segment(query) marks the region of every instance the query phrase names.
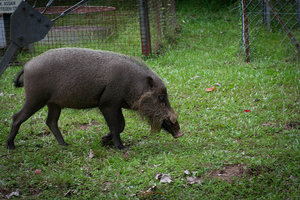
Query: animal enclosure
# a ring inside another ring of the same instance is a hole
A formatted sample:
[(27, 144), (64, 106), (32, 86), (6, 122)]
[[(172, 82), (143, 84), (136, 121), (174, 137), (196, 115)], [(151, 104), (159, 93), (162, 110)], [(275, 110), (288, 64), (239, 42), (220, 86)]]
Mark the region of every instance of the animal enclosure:
[[(287, 50), (281, 54), (294, 56), (295, 55), (300, 54), (300, 0), (291, 0), (287, 1), (279, 0), (272, 0), (268, 1), (264, 0), (241, 0), (241, 27), (242, 31), (241, 47), (243, 56), (247, 62), (251, 59), (262, 58), (268, 56), (272, 57), (279, 48), (277, 46), (282, 46)], [(262, 45), (261, 41), (266, 39), (270, 42), (268, 46)]]
[[(44, 39), (28, 46), (19, 52), (18, 61), (25, 62), (31, 57), (38, 55), (49, 49), (64, 47), (86, 47), (98, 49), (114, 51), (135, 56), (148, 55), (151, 53), (158, 53), (167, 39), (174, 37), (176, 27), (175, 8), (175, 0), (161, 0), (157, 1), (151, 0), (131, 0), (127, 1), (109, 0), (91, 0), (80, 8), (74, 10), (68, 15), (57, 20), (49, 32)], [(79, 0), (57, 0), (46, 10), (45, 15), (50, 19), (54, 19), (71, 6), (79, 2)], [(5, 26), (5, 35), (0, 36), (5, 39), (6, 45), (1, 45), (2, 50), (0, 54), (2, 57), (9, 42), (9, 16), (4, 13), (1, 26)], [(27, 2), (41, 12), (44, 10), (48, 0), (41, 1), (29, 0)]]

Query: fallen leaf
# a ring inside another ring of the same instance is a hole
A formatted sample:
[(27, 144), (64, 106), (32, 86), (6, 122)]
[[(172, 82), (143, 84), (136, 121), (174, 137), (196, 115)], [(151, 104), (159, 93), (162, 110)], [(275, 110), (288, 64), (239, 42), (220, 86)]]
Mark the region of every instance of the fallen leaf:
[(73, 190), (68, 190), (68, 191), (64, 193), (64, 197), (68, 196), (76, 192), (76, 190), (72, 189)]
[(187, 180), (189, 184), (201, 184), (203, 181), (203, 179), (199, 177), (187, 177)]
[(128, 159), (130, 155), (130, 152), (129, 151), (125, 151), (123, 155), (123, 159)]
[(19, 189), (18, 189), (14, 192), (12, 192), (8, 195), (6, 195), (6, 198), (9, 199), (13, 196), (17, 196), (17, 198), (20, 194), (19, 193)]
[(193, 176), (197, 176), (195, 175), (199, 172), (197, 171), (192, 171)]
[(156, 188), (156, 184), (155, 184), (149, 188), (146, 192), (154, 191)]
[(185, 170), (184, 173), (184, 174), (189, 175), (190, 174), (189, 170)]
[(196, 76), (189, 78), (191, 79), (194, 80), (192, 79), (200, 78), (200, 76), (196, 75)]
[(156, 180), (160, 180), (160, 179), (162, 175), (163, 174), (156, 174), (155, 178)]
[(170, 174), (157, 174), (155, 177), (155, 179), (159, 180), (161, 183), (171, 183), (172, 182)]
[(89, 157), (90, 158), (92, 159), (94, 156), (93, 150), (91, 149), (90, 148)]
[(136, 193), (132, 194), (131, 193), (130, 197), (137, 197), (139, 195)]
[(216, 90), (216, 89), (213, 85), (213, 87), (205, 89), (206, 92), (211, 92)]
[(170, 174), (163, 174), (160, 180), (161, 183), (171, 183), (172, 182)]
[(244, 112), (251, 112), (251, 110), (244, 110)]
[(42, 170), (40, 169), (36, 169), (35, 171), (35, 175), (40, 175)]
[(158, 165), (154, 165), (154, 167), (158, 167), (162, 165), (160, 164), (156, 164)]
[(9, 94), (8, 97), (11, 98), (13, 96), (15, 96), (15, 94)]
[(104, 191), (108, 190), (109, 187), (112, 183), (109, 181), (105, 181), (103, 184), (104, 187), (103, 190)]

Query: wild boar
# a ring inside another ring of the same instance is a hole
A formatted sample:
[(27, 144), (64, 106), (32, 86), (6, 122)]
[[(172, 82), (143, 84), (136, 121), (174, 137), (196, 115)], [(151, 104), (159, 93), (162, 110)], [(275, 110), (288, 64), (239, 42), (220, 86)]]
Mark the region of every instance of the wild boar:
[[(125, 124), (124, 118), (122, 112), (122, 108), (136, 110), (143, 116), (149, 119), (152, 130), (158, 131), (162, 128), (171, 133), (175, 139), (183, 135), (177, 120), (178, 116), (171, 107), (168, 98), (167, 90), (161, 78), (151, 70), (144, 63), (124, 55), (106, 51), (77, 48), (60, 48), (48, 51), (32, 59), (25, 64), (23, 77), (24, 81), (25, 95), (25, 102), (20, 111), (13, 115), (13, 120), (11, 128), (6, 144), (8, 149), (15, 149), (14, 140), (18, 132), (20, 125), (36, 112), (46, 105), (48, 108), (48, 114), (46, 122), (52, 132), (60, 145), (67, 145), (62, 136), (57, 124), (62, 108), (71, 108), (80, 109), (98, 107), (102, 113), (110, 130), (108, 134), (102, 137), (102, 143), (113, 143), (116, 148), (123, 149), (124, 147), (119, 134), (124, 130)], [(20, 73), (16, 81), (16, 85), (21, 84), (17, 82), (22, 72)]]

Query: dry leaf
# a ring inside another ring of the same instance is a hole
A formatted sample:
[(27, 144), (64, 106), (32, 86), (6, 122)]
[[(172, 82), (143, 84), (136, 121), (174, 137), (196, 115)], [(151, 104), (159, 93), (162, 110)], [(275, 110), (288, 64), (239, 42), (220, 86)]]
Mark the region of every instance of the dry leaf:
[(35, 171), (35, 175), (40, 175), (42, 170), (40, 169), (36, 169)]
[(203, 182), (202, 178), (198, 177), (187, 177), (187, 180), (189, 184), (201, 184)]
[(129, 151), (125, 151), (123, 155), (123, 159), (128, 159), (130, 155), (130, 152)]
[(205, 89), (206, 92), (211, 92), (216, 90), (216, 89), (213, 85), (213, 87)]
[(159, 180), (161, 183), (171, 183), (172, 182), (170, 174), (157, 174), (155, 177), (155, 179)]
[(17, 197), (21, 194), (19, 194), (19, 189), (18, 189), (14, 192), (12, 192), (8, 195), (6, 195), (6, 198), (9, 199), (14, 196), (18, 196)]
[(160, 180), (160, 179), (162, 175), (163, 174), (156, 174), (155, 178), (156, 180)]
[(184, 174), (189, 175), (190, 174), (189, 170), (185, 170), (184, 173)]
[(198, 78), (199, 78), (201, 77), (197, 75), (189, 79), (193, 79), (191, 80)]
[(68, 190), (68, 191), (64, 193), (64, 197), (66, 197), (74, 193), (76, 193), (76, 190), (72, 189), (73, 190)]
[(90, 158), (92, 159), (94, 156), (93, 150), (91, 149), (90, 148), (89, 157)]
[(103, 191), (109, 190), (108, 189), (112, 183), (109, 181), (105, 181), (103, 184), (104, 188), (103, 189)]
[(149, 188), (146, 192), (154, 191), (156, 188), (156, 184), (155, 184)]

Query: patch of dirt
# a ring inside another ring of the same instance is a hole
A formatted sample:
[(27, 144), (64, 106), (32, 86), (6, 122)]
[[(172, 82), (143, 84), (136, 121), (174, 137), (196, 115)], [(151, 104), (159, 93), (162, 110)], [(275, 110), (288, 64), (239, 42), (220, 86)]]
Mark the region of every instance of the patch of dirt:
[(274, 123), (268, 122), (261, 124), (264, 126), (270, 127), (274, 126)]
[[(296, 129), (300, 129), (300, 122), (290, 122), (290, 123), (283, 125), (283, 128), (286, 130)], [(278, 128), (279, 126), (272, 122), (266, 122), (262, 124), (262, 126), (271, 127), (276, 127)]]
[(286, 124), (283, 126), (285, 130), (298, 129), (300, 129), (300, 122), (291, 122), (287, 124)]
[(211, 172), (210, 171), (209, 177), (213, 178), (217, 178), (230, 182), (232, 182), (234, 178), (243, 176), (244, 175), (248, 175), (250, 172), (246, 164), (237, 164), (233, 165), (229, 165), (224, 167), (223, 169), (215, 170)]
[(89, 124), (87, 123), (81, 123), (83, 124), (79, 124), (79, 127), (81, 130), (85, 130), (89, 128)]
[(41, 190), (37, 188), (30, 188), (30, 194), (34, 196), (38, 196), (41, 192), (42, 194), (42, 190)]
[[(89, 123), (76, 123), (78, 122), (73, 123), (75, 127), (80, 129), (81, 130), (86, 130), (90, 128), (88, 127), (100, 125), (98, 122), (94, 121), (93, 121)], [(98, 129), (100, 129), (99, 127)]]

